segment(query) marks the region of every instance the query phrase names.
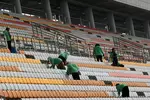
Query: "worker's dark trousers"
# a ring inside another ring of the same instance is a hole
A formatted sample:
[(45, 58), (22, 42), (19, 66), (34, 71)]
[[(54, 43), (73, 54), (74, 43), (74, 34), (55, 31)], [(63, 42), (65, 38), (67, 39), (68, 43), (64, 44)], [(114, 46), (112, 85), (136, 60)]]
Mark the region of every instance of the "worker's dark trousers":
[(78, 72), (74, 73), (72, 73), (72, 76), (74, 80), (80, 80), (80, 77)]
[(129, 97), (129, 90), (128, 86), (125, 86), (122, 90), (122, 97)]
[(8, 48), (10, 51), (11, 53), (11, 41), (7, 41)]
[(99, 61), (103, 62), (102, 57), (102, 55), (98, 55), (96, 56), (98, 63)]
[(116, 66), (118, 65), (118, 61), (117, 57), (113, 57), (113, 64), (111, 65)]

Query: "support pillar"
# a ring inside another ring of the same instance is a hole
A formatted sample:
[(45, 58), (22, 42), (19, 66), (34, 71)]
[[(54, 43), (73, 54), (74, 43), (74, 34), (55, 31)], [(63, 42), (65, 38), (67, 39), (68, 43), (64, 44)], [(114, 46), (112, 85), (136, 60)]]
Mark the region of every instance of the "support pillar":
[(15, 5), (16, 13), (21, 14), (22, 14), (22, 10), (20, 0), (15, 0)]
[(126, 24), (127, 22), (127, 28), (129, 32), (129, 35), (135, 36), (135, 31), (133, 22), (132, 17), (130, 17), (128, 18)]
[(70, 13), (68, 5), (68, 1), (66, 0), (62, 0), (61, 3), (61, 14), (62, 14), (64, 19), (67, 24), (71, 24), (71, 20)]
[(145, 32), (147, 36), (147, 38), (150, 38), (150, 26), (149, 21), (145, 21), (144, 26)]
[(45, 8), (46, 18), (50, 20), (54, 19), (52, 17), (52, 13), (50, 4), (50, 0), (44, 0), (44, 5), (43, 5)]
[(93, 11), (91, 7), (89, 7), (88, 9), (87, 7), (86, 14), (86, 19), (90, 22), (90, 26), (93, 28), (95, 28), (95, 23), (93, 13)]
[(109, 13), (108, 14), (108, 23), (110, 31), (116, 33), (117, 32), (116, 27), (114, 16), (115, 15), (111, 12)]

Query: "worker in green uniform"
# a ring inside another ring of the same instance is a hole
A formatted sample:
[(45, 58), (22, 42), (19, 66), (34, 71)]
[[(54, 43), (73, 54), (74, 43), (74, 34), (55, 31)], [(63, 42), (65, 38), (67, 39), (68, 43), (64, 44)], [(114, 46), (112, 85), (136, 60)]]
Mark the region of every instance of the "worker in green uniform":
[(68, 63), (67, 64), (67, 70), (66, 75), (70, 76), (68, 75), (72, 74), (73, 79), (76, 80), (80, 80), (80, 76), (81, 74), (79, 70), (79, 68), (76, 64)]
[(56, 65), (58, 69), (65, 69), (65, 67), (63, 61), (59, 58), (54, 58), (48, 57), (48, 64), (51, 64), (51, 67), (49, 67), (54, 69), (55, 67)]
[(115, 48), (112, 48), (111, 56), (112, 58), (112, 64), (110, 65), (115, 66), (124, 67), (124, 65), (119, 63), (118, 60), (118, 55), (115, 50)]
[(9, 30), (11, 29), (7, 27), (3, 32), (5, 38), (7, 42), (8, 48), (10, 51), (11, 53), (11, 47), (12, 49), (11, 44), (11, 36)]
[(94, 48), (93, 49), (93, 54), (94, 58), (97, 58), (98, 63), (99, 61), (103, 62), (102, 57), (103, 59), (104, 54), (102, 49), (101, 48), (99, 44), (96, 44)]
[(125, 84), (116, 84), (116, 88), (118, 93), (118, 97), (120, 97), (120, 92), (122, 92), (122, 97), (129, 97), (129, 89), (127, 85)]
[(65, 66), (67, 63), (66, 61), (69, 55), (69, 53), (67, 52), (64, 52), (60, 53), (60, 54), (58, 58), (62, 59), (62, 60), (64, 63)]

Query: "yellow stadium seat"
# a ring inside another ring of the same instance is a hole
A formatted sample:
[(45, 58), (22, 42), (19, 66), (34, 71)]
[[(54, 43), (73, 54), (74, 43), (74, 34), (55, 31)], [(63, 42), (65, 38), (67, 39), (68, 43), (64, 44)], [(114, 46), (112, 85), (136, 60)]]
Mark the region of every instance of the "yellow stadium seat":
[(25, 84), (31, 84), (30, 79), (31, 78), (21, 78), (22, 82)]
[(0, 61), (3, 61), (3, 59), (4, 58), (0, 57)]
[(7, 78), (8, 82), (6, 83), (17, 83), (17, 79), (15, 78)]
[(21, 84), (22, 83), (20, 78), (17, 78), (16, 81), (17, 84)]

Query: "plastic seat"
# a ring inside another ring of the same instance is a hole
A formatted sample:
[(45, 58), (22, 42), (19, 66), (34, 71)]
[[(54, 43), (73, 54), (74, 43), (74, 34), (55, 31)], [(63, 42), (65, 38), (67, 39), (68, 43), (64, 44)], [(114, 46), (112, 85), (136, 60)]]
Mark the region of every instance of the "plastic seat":
[(79, 94), (77, 92), (73, 91), (66, 91), (66, 93), (68, 96), (68, 98), (75, 98), (79, 97)]
[(50, 98), (57, 98), (58, 94), (56, 91), (48, 91), (49, 94), (46, 95)]
[(16, 91), (11, 91), (11, 92), (13, 96), (12, 98), (18, 98), (18, 93), (17, 95)]
[(6, 97), (9, 97), (9, 95), (7, 91), (3, 91), (2, 95), (3, 93), (4, 97), (8, 98)]
[[(33, 98), (37, 98), (37, 95), (39, 95), (34, 92), (36, 91), (28, 91), (32, 97)], [(31, 97), (30, 96), (30, 98), (31, 98)]]
[(16, 91), (18, 95), (19, 93), (19, 97), (17, 98), (27, 98), (24, 92), (25, 91)]

